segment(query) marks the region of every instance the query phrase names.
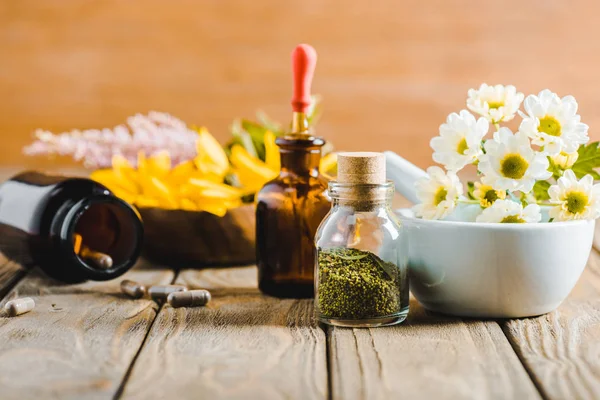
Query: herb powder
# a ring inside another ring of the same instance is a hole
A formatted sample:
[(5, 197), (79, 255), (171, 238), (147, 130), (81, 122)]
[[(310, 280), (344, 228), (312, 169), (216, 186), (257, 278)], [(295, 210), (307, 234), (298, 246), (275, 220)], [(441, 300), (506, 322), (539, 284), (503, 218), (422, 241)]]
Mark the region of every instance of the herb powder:
[(358, 319), (374, 317), (382, 317), (401, 312), (401, 282), (400, 271), (395, 264), (384, 261), (371, 252), (347, 248), (335, 248), (331, 249), (318, 249), (318, 306), (321, 314), (328, 318)]

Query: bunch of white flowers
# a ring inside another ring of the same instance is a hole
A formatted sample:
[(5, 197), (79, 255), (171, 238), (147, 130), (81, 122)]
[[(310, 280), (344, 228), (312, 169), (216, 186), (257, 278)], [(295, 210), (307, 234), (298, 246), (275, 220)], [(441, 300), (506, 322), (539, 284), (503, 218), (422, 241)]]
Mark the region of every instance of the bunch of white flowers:
[[(520, 223), (541, 222), (541, 208), (548, 207), (549, 221), (561, 221), (598, 218), (600, 214), (600, 184), (594, 184), (594, 179), (600, 179), (600, 175), (594, 169), (600, 166), (599, 142), (589, 143), (588, 126), (581, 122), (575, 97), (569, 96), (561, 97), (547, 89), (526, 97), (512, 86), (482, 84), (479, 89), (468, 90), (467, 108), (480, 117), (466, 110), (450, 114), (439, 129), (439, 135), (430, 141), (433, 152), (433, 160), (446, 168), (430, 167), (427, 171), (428, 176), (416, 183), (417, 195), (421, 203), (414, 207), (415, 215), (427, 219), (442, 219), (450, 215), (462, 204), (479, 204), (481, 210), (476, 222)], [(476, 165), (480, 181), (468, 183), (466, 195), (457, 173), (468, 165)], [(499, 125), (514, 119), (517, 114), (522, 118), (517, 133)], [(491, 138), (485, 139), (492, 125), (495, 129)], [(521, 103), (525, 112), (520, 111)]]

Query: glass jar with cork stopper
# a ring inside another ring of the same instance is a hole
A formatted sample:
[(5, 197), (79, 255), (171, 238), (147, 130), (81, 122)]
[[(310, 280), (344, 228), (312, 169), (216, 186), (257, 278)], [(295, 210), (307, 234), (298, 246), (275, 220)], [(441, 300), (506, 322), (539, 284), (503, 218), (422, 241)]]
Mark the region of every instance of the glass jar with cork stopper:
[(320, 321), (332, 325), (351, 327), (371, 327), (391, 325), (402, 322), (408, 314), (409, 301), (407, 265), (408, 247), (407, 237), (391, 207), (394, 190), (393, 183), (386, 180), (385, 157), (381, 152), (338, 153), (338, 179), (329, 183), (329, 193), (333, 201), (331, 210), (319, 227), (315, 240), (317, 250), (315, 280), (315, 306), (317, 317)]

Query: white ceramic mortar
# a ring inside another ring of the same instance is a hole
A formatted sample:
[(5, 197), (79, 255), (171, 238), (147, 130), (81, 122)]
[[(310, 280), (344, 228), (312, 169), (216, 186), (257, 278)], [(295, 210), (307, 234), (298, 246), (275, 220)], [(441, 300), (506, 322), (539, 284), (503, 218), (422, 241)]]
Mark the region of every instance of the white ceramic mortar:
[[(568, 295), (576, 283), (584, 269), (591, 251), (595, 221), (581, 221), (529, 224), (501, 224), (452, 221), (434, 221), (415, 218), (411, 210), (402, 208), (398, 213), (409, 233), (410, 248), (409, 257), (411, 291), (423, 306), (431, 310), (449, 314), (472, 317), (503, 318), (527, 317), (547, 313), (557, 308)], [(387, 152), (386, 156), (388, 161), (388, 178), (394, 181), (399, 193), (412, 200), (409, 196), (417, 199), (407, 183), (419, 178), (398, 171), (397, 154)]]

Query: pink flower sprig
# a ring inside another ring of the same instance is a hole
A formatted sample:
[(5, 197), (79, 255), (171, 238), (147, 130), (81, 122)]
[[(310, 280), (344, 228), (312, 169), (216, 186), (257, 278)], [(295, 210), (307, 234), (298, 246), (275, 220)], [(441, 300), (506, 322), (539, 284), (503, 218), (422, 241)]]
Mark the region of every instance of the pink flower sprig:
[(138, 152), (144, 152), (146, 156), (151, 156), (156, 153), (167, 151), (171, 158), (173, 165), (192, 159), (197, 155), (196, 144), (198, 133), (190, 128), (182, 121), (166, 113), (151, 111), (147, 115), (137, 114), (127, 118), (127, 125), (119, 125), (113, 128), (78, 130), (56, 134), (49, 131), (40, 129), (35, 132), (36, 141), (30, 145), (24, 148), (24, 153), (31, 156), (44, 155), (48, 156), (52, 155), (71, 156), (74, 160), (83, 162), (86, 167), (93, 168), (103, 168), (110, 167), (114, 155), (120, 155), (124, 157), (133, 165), (137, 165)]

